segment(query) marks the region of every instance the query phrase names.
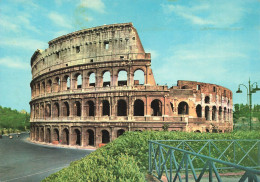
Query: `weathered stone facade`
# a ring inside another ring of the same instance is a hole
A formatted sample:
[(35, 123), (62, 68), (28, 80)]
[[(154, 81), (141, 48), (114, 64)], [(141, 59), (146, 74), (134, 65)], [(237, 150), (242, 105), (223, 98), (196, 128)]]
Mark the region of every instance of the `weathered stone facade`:
[[(209, 132), (220, 132), (231, 131), (233, 127), (232, 108), (232, 92), (228, 89), (217, 85), (191, 81), (178, 81), (177, 86), (171, 87), (157, 85), (155, 81), (151, 67), (151, 58), (149, 53), (145, 53), (137, 32), (131, 23), (125, 23), (100, 26), (71, 33), (57, 38), (49, 42), (49, 48), (35, 51), (31, 59), (32, 77), (31, 85), (32, 97), (30, 104), (31, 108), (31, 140), (49, 143), (70, 145), (97, 146), (101, 143), (106, 143), (113, 140), (126, 131), (161, 130), (165, 123), (169, 125), (168, 131)], [(143, 73), (143, 83), (136, 79), (136, 72)], [(109, 74), (109, 80), (104, 79), (104, 74)], [(121, 79), (119, 75), (125, 75), (125, 79)]]

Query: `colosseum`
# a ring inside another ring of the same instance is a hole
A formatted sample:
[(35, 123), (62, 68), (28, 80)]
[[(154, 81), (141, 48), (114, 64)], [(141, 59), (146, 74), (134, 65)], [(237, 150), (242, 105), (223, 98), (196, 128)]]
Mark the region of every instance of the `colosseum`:
[(31, 133), (30, 137), (32, 141), (66, 145), (93, 146), (98, 147), (115, 139), (126, 131), (161, 130), (166, 129), (170, 131), (203, 132), (227, 132), (233, 130), (232, 104), (232, 92), (228, 89), (218, 85), (200, 82), (179, 80), (176, 86), (157, 85), (151, 67), (151, 54), (145, 52), (137, 32), (132, 23), (123, 23), (95, 27), (78, 31), (61, 36), (48, 42), (49, 46), (46, 50), (36, 50), (31, 58), (31, 69), (32, 73), (30, 106), (31, 110)]

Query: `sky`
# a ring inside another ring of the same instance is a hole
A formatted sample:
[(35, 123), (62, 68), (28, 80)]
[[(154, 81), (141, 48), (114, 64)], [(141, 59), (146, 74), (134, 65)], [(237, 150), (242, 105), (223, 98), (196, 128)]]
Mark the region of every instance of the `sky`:
[[(48, 41), (65, 34), (79, 30), (107, 24), (132, 22), (137, 30), (145, 50), (151, 53), (153, 71), (156, 82), (162, 85), (166, 84), (170, 87), (177, 84), (177, 80), (187, 80), (218, 84), (233, 90), (233, 103), (247, 103), (246, 88), (242, 86), (242, 94), (235, 93), (240, 83), (248, 86), (249, 78), (260, 85), (260, 0), (132, 0), (7, 0), (0, 0), (0, 106), (9, 107), (13, 109), (30, 111), (29, 103), (31, 96), (30, 82), (31, 78), (30, 59), (36, 49), (48, 49)], [(253, 95), (253, 104), (260, 104), (260, 91)]]

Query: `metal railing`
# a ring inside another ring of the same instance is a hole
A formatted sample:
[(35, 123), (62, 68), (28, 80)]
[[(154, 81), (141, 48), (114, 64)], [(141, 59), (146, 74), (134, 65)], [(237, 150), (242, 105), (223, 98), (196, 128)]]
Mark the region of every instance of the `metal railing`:
[(222, 181), (219, 171), (233, 170), (245, 172), (239, 179), (241, 182), (246, 180), (260, 182), (258, 175), (260, 175), (260, 140), (160, 140), (158, 141), (149, 141), (149, 173), (151, 174), (161, 181), (163, 175), (166, 177), (167, 181), (182, 181), (184, 178), (187, 182), (189, 178), (193, 178), (193, 181), (200, 181), (206, 172), (208, 176), (209, 181), (212, 181), (214, 177), (218, 181)]

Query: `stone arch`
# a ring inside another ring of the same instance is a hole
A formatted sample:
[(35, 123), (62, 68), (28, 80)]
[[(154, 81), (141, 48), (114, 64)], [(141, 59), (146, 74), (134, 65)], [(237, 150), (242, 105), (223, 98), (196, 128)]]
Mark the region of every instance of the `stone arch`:
[(39, 118), (39, 104), (36, 105), (35, 114), (35, 118)]
[(53, 117), (59, 117), (60, 115), (59, 103), (55, 102), (53, 106)]
[(202, 116), (202, 108), (200, 104), (199, 103), (196, 107), (196, 113), (198, 118), (201, 118)]
[(117, 101), (117, 116), (127, 116), (127, 104), (125, 100), (121, 99)]
[(88, 129), (87, 132), (87, 143), (88, 141), (87, 145), (95, 146), (93, 145), (95, 145), (94, 141), (95, 141), (94, 131), (92, 129)]
[(58, 92), (60, 89), (60, 78), (59, 77), (55, 77), (54, 82), (54, 92)]
[(118, 137), (124, 134), (125, 130), (123, 129), (119, 129), (117, 132), (117, 137)]
[(185, 85), (180, 88), (182, 89), (192, 89), (187, 85)]
[(200, 130), (196, 130), (193, 132), (197, 133), (201, 133), (201, 131)]
[(109, 143), (110, 141), (110, 135), (108, 131), (107, 130), (103, 130), (101, 131), (102, 135), (102, 143)]
[(37, 142), (38, 140), (39, 142), (39, 127), (37, 127), (36, 130), (36, 138), (35, 136)]
[(56, 128), (54, 128), (53, 131), (53, 141), (58, 141), (59, 143), (59, 130)]
[(217, 110), (216, 106), (213, 106), (212, 109), (212, 120), (215, 121), (216, 121), (216, 116)]
[(64, 103), (63, 101), (63, 116), (69, 116), (70, 114), (69, 103), (65, 101)]
[(80, 117), (81, 115), (81, 103), (79, 101), (75, 101), (74, 106), (74, 116), (76, 116)]
[(210, 97), (208, 96), (206, 96), (204, 100), (205, 103), (208, 104), (210, 103)]
[(81, 143), (81, 131), (79, 129), (75, 128), (72, 133), (72, 136), (71, 141), (72, 145), (79, 145), (80, 147)]
[(50, 128), (47, 128), (46, 130), (45, 139), (46, 144), (47, 143), (51, 143), (51, 133)]
[(135, 68), (134, 75), (134, 85), (144, 85), (145, 83), (145, 74), (144, 70), (140, 69), (142, 68), (137, 68), (136, 70)]
[(111, 86), (111, 76), (110, 71), (106, 70), (102, 72), (102, 75), (103, 87)]
[(95, 116), (95, 105), (93, 101), (91, 100), (90, 100), (86, 102), (86, 112), (87, 116)]
[(52, 91), (52, 82), (50, 78), (47, 82), (47, 93), (51, 93)]
[(39, 131), (39, 142), (44, 142), (44, 128), (42, 126)]
[(37, 83), (36, 86), (36, 95), (40, 95), (40, 83)]
[(205, 109), (205, 116), (206, 120), (210, 120), (209, 113), (209, 106), (206, 106)]
[(89, 86), (91, 86), (95, 87), (96, 83), (96, 77), (94, 72), (89, 72), (88, 74), (89, 82)]
[(109, 101), (105, 100), (103, 100), (102, 103), (102, 115), (105, 116), (110, 116), (110, 106)]
[(118, 81), (117, 85), (120, 86), (127, 86), (127, 71), (125, 70), (119, 70), (118, 75)]
[(152, 116), (162, 116), (162, 102), (160, 100), (156, 99), (152, 101), (151, 104), (152, 112)]
[(44, 104), (41, 104), (40, 107), (40, 118), (44, 118)]
[(135, 99), (134, 106), (134, 116), (144, 116), (144, 102), (142, 100), (138, 99), (136, 101)]
[(187, 102), (183, 101), (179, 103), (178, 106), (178, 114), (186, 115), (189, 114), (189, 104), (188, 106)]
[(62, 131), (61, 138), (62, 136), (61, 143), (64, 145), (69, 145), (69, 130), (66, 128), (65, 127)]
[(77, 89), (82, 88), (82, 77), (81, 73), (76, 73), (74, 77), (75, 83), (74, 82), (75, 85), (76, 90)]
[(65, 74), (64, 79), (63, 85), (64, 83), (63, 87), (65, 91), (66, 90), (70, 89), (71, 85), (71, 81), (69, 76), (67, 74), (66, 76)]
[(41, 93), (44, 94), (45, 92), (45, 81), (43, 81), (41, 85), (42, 85), (41, 88)]
[(45, 111), (45, 117), (51, 117), (51, 104), (46, 104)]

